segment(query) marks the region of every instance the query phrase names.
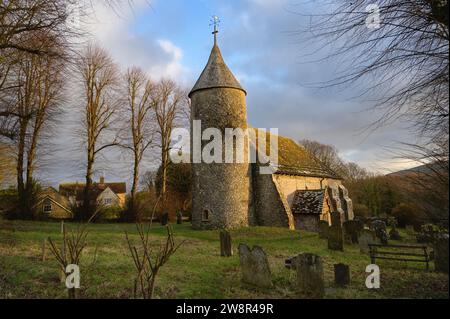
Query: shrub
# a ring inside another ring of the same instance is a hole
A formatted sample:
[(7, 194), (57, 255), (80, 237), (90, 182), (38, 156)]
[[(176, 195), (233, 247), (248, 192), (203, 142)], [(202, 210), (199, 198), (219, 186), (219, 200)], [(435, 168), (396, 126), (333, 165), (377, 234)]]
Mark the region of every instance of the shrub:
[(425, 224), (420, 227), (420, 231), (417, 235), (416, 238), (419, 243), (434, 243), (435, 239), (441, 234), (447, 232), (443, 229), (437, 225), (433, 224)]
[(402, 228), (406, 227), (406, 225), (415, 225), (419, 223), (419, 220), (420, 216), (419, 209), (414, 205), (405, 203), (401, 203), (397, 205), (392, 209), (391, 215), (397, 219), (398, 225), (398, 226)]
[(362, 204), (355, 204), (353, 208), (355, 218), (356, 217), (358, 217), (364, 220), (369, 217), (370, 217), (370, 211), (368, 207), (366, 205)]

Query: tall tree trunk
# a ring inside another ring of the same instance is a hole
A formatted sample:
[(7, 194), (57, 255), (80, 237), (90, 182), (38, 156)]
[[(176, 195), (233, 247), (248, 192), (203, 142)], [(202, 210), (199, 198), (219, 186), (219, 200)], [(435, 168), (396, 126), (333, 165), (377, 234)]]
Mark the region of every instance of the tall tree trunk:
[(141, 220), (139, 212), (137, 210), (136, 203), (136, 199), (137, 187), (139, 180), (139, 161), (138, 154), (134, 154), (134, 159), (133, 180), (131, 191), (130, 206), (131, 219), (132, 217), (135, 221), (140, 222)]
[(165, 146), (165, 138), (163, 138), (162, 141), (162, 184), (161, 191), (162, 207), (162, 211), (163, 215), (165, 213), (167, 196), (167, 176), (168, 156)]
[(94, 156), (94, 152), (93, 150), (89, 150), (88, 154), (88, 158), (86, 174), (86, 182), (84, 190), (83, 203), (83, 211), (81, 215), (83, 219), (87, 220), (91, 217), (93, 212), (91, 211), (92, 209), (90, 199), (92, 185), (93, 183), (92, 178), (93, 172)]
[(20, 125), (18, 142), (17, 157), (16, 171), (17, 175), (17, 185), (19, 205), (18, 206), (18, 217), (23, 218), (27, 218), (29, 214), (26, 210), (24, 203), (26, 197), (25, 195), (24, 172), (25, 148), (26, 138), (26, 134), (28, 123), (27, 119), (21, 119), (21, 124)]

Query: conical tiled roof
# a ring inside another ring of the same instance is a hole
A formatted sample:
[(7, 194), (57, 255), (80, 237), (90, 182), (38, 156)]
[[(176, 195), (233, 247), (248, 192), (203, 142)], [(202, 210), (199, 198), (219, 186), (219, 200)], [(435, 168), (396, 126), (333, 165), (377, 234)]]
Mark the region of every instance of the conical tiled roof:
[(213, 47), (207, 64), (193, 88), (189, 94), (189, 98), (195, 91), (206, 89), (215, 88), (233, 88), (241, 90), (246, 94), (246, 92), (241, 86), (224, 61), (221, 53), (219, 47), (215, 44)]

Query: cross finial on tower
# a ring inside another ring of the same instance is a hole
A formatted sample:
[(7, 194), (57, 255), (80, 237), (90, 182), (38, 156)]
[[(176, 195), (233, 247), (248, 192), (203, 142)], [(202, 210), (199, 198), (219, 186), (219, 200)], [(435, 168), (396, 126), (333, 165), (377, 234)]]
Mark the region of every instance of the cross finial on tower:
[(214, 31), (212, 33), (214, 36), (214, 43), (216, 46), (217, 42), (218, 26), (219, 25), (221, 21), (220, 21), (219, 17), (214, 15), (213, 17), (212, 15), (210, 26), (214, 26)]

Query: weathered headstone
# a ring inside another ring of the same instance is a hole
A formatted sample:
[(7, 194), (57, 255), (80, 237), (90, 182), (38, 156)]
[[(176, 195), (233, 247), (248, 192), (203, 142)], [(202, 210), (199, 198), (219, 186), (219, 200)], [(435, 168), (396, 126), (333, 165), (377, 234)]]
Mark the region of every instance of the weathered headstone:
[(374, 231), (376, 236), (381, 242), (383, 245), (387, 245), (388, 243), (388, 235), (386, 229), (386, 224), (384, 221), (380, 220), (375, 220), (371, 223), (370, 228), (370, 229)]
[(435, 270), (438, 271), (442, 272), (449, 273), (449, 234), (439, 234), (441, 235), (437, 236), (434, 244), (435, 266)]
[(164, 226), (168, 224), (169, 220), (169, 214), (168, 212), (164, 212), (161, 216), (161, 225)]
[(358, 234), (364, 227), (363, 223), (361, 221), (357, 220), (351, 220), (343, 222), (344, 234), (346, 241), (347, 241), (354, 244), (358, 243)]
[(220, 233), (220, 242), (221, 256), (225, 257), (229, 257), (232, 256), (232, 243), (231, 236), (229, 232), (225, 230), (221, 230)]
[(246, 244), (239, 244), (238, 249), (242, 274), (242, 281), (249, 284), (255, 285), (255, 286), (268, 288), (272, 286), (271, 274), (266, 254), (260, 246), (254, 246), (251, 250)]
[(323, 264), (320, 256), (313, 254), (309, 253), (299, 254), (299, 255), (293, 259), (294, 267), (296, 271), (297, 275), (297, 284), (299, 289), (301, 293), (310, 298), (318, 299), (323, 298), (325, 293), (324, 284)]
[(379, 243), (379, 242), (374, 232), (368, 229), (363, 229), (359, 234), (358, 241), (361, 253), (365, 253), (365, 254), (369, 253), (369, 244), (375, 244)]
[(350, 282), (350, 270), (348, 265), (341, 263), (337, 263), (339, 264), (334, 264), (334, 269), (335, 281), (336, 285), (341, 286), (345, 286), (349, 284)]
[(321, 220), (318, 225), (319, 233), (319, 238), (325, 239), (329, 238), (328, 237), (329, 224), (328, 221)]
[(389, 232), (389, 239), (394, 240), (401, 240), (402, 238), (397, 228), (396, 227), (392, 227), (390, 231)]
[(182, 224), (183, 222), (183, 214), (180, 210), (177, 214), (177, 224)]
[(328, 249), (333, 250), (338, 250), (343, 251), (343, 232), (342, 228), (338, 223), (337, 225), (333, 225), (329, 226), (328, 237)]

